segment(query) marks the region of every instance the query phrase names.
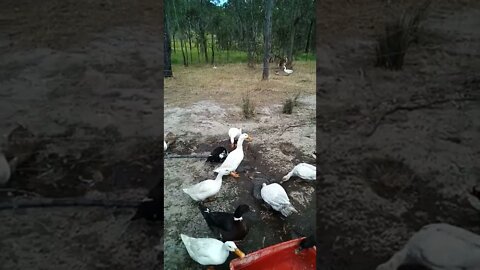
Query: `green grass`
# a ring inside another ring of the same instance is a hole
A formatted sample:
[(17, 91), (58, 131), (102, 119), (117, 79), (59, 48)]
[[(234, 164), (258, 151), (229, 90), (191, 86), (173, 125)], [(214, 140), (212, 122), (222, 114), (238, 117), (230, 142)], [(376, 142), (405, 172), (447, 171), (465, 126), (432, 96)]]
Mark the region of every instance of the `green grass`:
[[(215, 62), (223, 64), (228, 63), (238, 63), (247, 62), (247, 53), (245, 52), (233, 50), (228, 52), (226, 51), (219, 51), (215, 47)], [(190, 52), (188, 49), (187, 53), (189, 64), (197, 65), (198, 64), (205, 64), (205, 57), (203, 51), (200, 51), (200, 58), (196, 47), (192, 45), (192, 51), (191, 55), (192, 59), (190, 59)], [(179, 43), (177, 44), (175, 52), (172, 47), (172, 64), (183, 64), (183, 58)], [(211, 50), (209, 47), (208, 52), (209, 61), (211, 61)]]
[[(215, 64), (240, 63), (247, 63), (248, 59), (247, 56), (247, 52), (243, 51), (233, 50), (227, 51), (223, 50), (219, 51), (216, 47), (215, 50)], [(187, 45), (188, 49), (186, 53), (188, 57), (189, 65), (201, 65), (205, 64), (205, 59), (203, 51), (200, 51), (200, 58), (199, 56), (197, 48), (194, 43), (192, 46), (192, 51), (190, 56), (189, 46)], [(175, 65), (179, 64), (183, 66), (183, 58), (180, 46), (180, 42), (176, 41), (176, 47), (174, 51), (172, 46), (172, 64)], [(295, 56), (295, 61), (316, 61), (316, 55), (313, 53), (306, 54), (302, 53)], [(208, 56), (210, 62), (211, 60), (211, 49), (209, 46), (208, 51)], [(263, 59), (259, 59), (260, 63)]]

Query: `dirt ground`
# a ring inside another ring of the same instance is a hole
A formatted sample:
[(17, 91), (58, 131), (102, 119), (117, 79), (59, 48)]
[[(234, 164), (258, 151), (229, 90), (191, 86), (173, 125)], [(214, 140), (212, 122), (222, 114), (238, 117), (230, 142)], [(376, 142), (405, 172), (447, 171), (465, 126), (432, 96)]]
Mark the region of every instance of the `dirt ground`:
[[(421, 30), (419, 41), (408, 49), (403, 70), (396, 72), (375, 68), (375, 34), (381, 30), (386, 1), (323, 1), (318, 5), (317, 26), (319, 41), (317, 45), (318, 60), (317, 71), (317, 114), (318, 170), (322, 178), (317, 187), (317, 221), (320, 246), (317, 253), (324, 269), (372, 269), (392, 256), (414, 232), (424, 225), (436, 222), (447, 222), (480, 234), (480, 215), (466, 203), (466, 191), (480, 181), (480, 108), (479, 104), (480, 32), (480, 5), (474, 1), (433, 1)], [(398, 1), (402, 9), (406, 1)], [(442, 102), (450, 99), (460, 99), (456, 101)], [(477, 101), (460, 100), (473, 98)], [(425, 105), (438, 100), (437, 104)]]
[[(298, 237), (315, 233), (315, 183), (308, 183), (293, 179), (283, 184), (294, 206), (300, 213), (286, 218), (266, 208), (261, 201), (254, 198), (254, 189), (262, 181), (277, 182), (299, 162), (315, 163), (312, 153), (315, 149), (315, 62), (300, 63), (292, 76), (277, 76), (272, 72), (269, 82), (261, 82), (261, 69), (249, 70), (244, 63), (220, 66), (216, 69), (194, 67), (188, 68), (174, 67), (174, 78), (165, 79), (165, 98), (164, 129), (177, 135), (177, 141), (167, 151), (167, 155), (207, 155), (217, 146), (228, 147), (228, 128), (239, 127), (253, 137), (254, 141), (245, 145), (245, 157), (238, 170), (241, 176), (238, 180), (228, 177), (224, 177), (221, 190), (216, 196), (216, 200), (207, 204), (212, 210), (233, 212), (239, 204), (248, 204), (252, 210), (245, 218), (251, 227), (249, 235), (237, 246), (247, 254), (267, 246)], [(193, 237), (216, 237), (208, 228), (196, 204), (182, 189), (206, 179), (214, 179), (213, 169), (220, 165), (205, 163), (205, 159), (192, 158), (182, 159), (166, 157), (165, 162), (165, 243), (165, 269), (205, 269), (190, 258), (180, 238), (180, 232)], [(248, 120), (244, 119), (241, 108), (242, 98), (247, 92), (255, 104), (256, 117)], [(300, 92), (298, 106), (294, 107), (292, 115), (282, 114), (282, 102)], [(228, 269), (228, 262), (236, 256), (232, 254), (227, 262), (215, 269)]]
[[(8, 186), (0, 190), (0, 202), (6, 202), (15, 197), (78, 197), (82, 198), (139, 201), (145, 197), (149, 189), (161, 179), (161, 145), (163, 129), (157, 124), (162, 114), (163, 103), (158, 97), (161, 93), (162, 78), (161, 69), (163, 47), (161, 41), (161, 1), (61, 1), (49, 0), (39, 5), (31, 1), (0, 1), (0, 124), (1, 142), (12, 157), (30, 151), (30, 158), (19, 165)], [(161, 224), (152, 224), (142, 221), (129, 222), (135, 209), (68, 207), (0, 211), (0, 269), (158, 269), (163, 263), (160, 253), (163, 229)], [(16, 123), (20, 123), (36, 136), (36, 148), (9, 147), (6, 136), (16, 127)]]

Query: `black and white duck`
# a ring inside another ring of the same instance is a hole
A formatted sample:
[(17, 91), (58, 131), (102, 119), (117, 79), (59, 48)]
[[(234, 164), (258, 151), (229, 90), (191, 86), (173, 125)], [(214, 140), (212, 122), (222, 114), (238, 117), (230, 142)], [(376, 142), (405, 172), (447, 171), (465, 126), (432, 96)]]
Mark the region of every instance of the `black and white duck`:
[(207, 224), (212, 231), (217, 231), (220, 235), (222, 241), (239, 241), (244, 239), (248, 232), (249, 228), (243, 218), (244, 214), (250, 211), (249, 206), (244, 204), (238, 206), (234, 213), (220, 212), (213, 212), (202, 204), (199, 204), (199, 208)]
[(224, 147), (217, 147), (211, 152), (207, 159), (207, 162), (218, 163), (225, 161), (228, 155), (228, 152), (226, 148)]

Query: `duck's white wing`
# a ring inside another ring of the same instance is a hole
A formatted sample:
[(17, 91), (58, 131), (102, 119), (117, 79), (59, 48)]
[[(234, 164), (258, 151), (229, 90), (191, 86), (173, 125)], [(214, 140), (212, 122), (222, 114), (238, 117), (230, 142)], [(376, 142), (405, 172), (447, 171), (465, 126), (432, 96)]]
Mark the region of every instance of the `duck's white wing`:
[(310, 180), (315, 180), (316, 178), (316, 167), (306, 163), (301, 163), (295, 167), (294, 170), (297, 176), (298, 176), (303, 179)]
[(216, 186), (215, 180), (212, 180), (208, 179), (210, 180), (205, 180), (201, 182), (187, 188), (183, 189), (185, 193), (195, 196), (197, 198), (206, 196), (216, 191), (217, 184)]
[(289, 198), (288, 197), (284, 189), (278, 184), (274, 183), (262, 188), (261, 193), (261, 197), (276, 210), (281, 206), (286, 204), (290, 204)]
[(316, 172), (316, 166), (310, 165), (312, 164), (304, 163), (300, 163), (296, 166), (304, 167), (307, 168), (311, 170), (315, 170)]

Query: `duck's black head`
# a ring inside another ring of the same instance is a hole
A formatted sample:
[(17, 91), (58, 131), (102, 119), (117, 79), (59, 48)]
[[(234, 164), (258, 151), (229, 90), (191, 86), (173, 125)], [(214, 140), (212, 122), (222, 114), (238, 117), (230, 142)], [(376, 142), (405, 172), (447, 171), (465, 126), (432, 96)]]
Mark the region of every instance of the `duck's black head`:
[(249, 212), (250, 210), (249, 206), (244, 204), (239, 206), (238, 206), (234, 213), (234, 217), (237, 218), (243, 217), (242, 216), (243, 214)]
[(432, 270), (432, 269), (424, 265), (415, 263), (406, 263), (408, 264), (403, 264), (398, 267), (397, 266), (397, 270)]

